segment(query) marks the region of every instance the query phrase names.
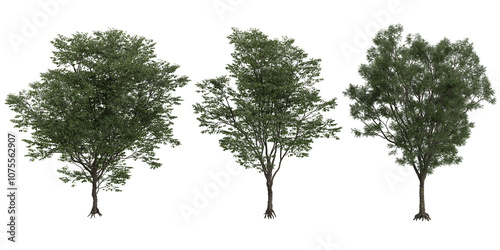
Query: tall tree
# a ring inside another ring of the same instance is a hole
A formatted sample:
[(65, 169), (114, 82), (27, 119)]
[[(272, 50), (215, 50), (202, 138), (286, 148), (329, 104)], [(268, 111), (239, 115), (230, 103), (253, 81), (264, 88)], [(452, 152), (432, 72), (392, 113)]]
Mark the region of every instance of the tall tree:
[[(237, 157), (237, 162), (247, 168), (254, 168), (265, 175), (268, 193), (268, 205), (263, 217), (274, 218), (272, 186), (276, 175), (281, 168), (283, 159), (288, 156), (307, 157), (314, 138), (333, 137), (338, 138), (334, 135), (340, 130), (332, 119), (324, 119), (322, 113), (328, 111), (336, 106), (335, 99), (324, 101), (319, 95), (319, 91), (312, 86), (320, 81), (320, 59), (307, 59), (308, 55), (301, 49), (293, 45), (294, 40), (286, 37), (282, 39), (270, 39), (258, 29), (243, 31), (233, 28), (233, 33), (227, 37), (235, 49), (232, 54), (233, 62), (225, 67), (230, 73), (230, 77), (224, 76), (205, 80), (197, 84), (204, 101), (193, 106), (201, 126), (205, 128), (202, 133), (218, 133), (224, 135), (219, 144), (223, 149), (231, 151)], [(231, 85), (231, 78), (235, 80)]]
[(60, 35), (51, 42), (55, 48), (52, 60), (57, 67), (41, 74), (41, 80), (30, 84), (31, 89), (22, 91), (18, 94), (9, 94), (6, 101), (12, 110), (18, 113), (13, 121), (23, 132), (32, 131), (32, 138), (24, 140), (28, 145), (31, 160), (48, 158), (58, 153), (60, 160), (76, 166), (76, 170), (65, 167), (57, 171), (64, 175), (60, 179), (65, 182), (88, 182), (92, 184), (93, 205), (89, 216), (101, 215), (97, 205), (97, 195), (100, 190), (121, 191), (120, 187), (129, 179), (131, 166), (126, 165), (126, 159), (141, 160), (154, 169), (161, 166), (153, 151), (161, 144), (179, 145), (179, 141), (173, 138), (172, 121), (176, 117), (171, 115), (173, 105), (178, 105), (182, 99), (172, 95), (174, 90), (185, 85), (188, 81), (187, 77), (174, 75), (178, 66), (155, 58), (154, 41), (138, 36), (131, 36), (120, 30), (111, 29), (104, 32), (97, 31), (90, 35), (86, 33), (77, 33), (69, 37)]
[(400, 24), (378, 32), (373, 40), (374, 46), (367, 51), (367, 63), (360, 66), (359, 73), (367, 84), (360, 86), (352, 85), (343, 93), (356, 102), (350, 105), (351, 116), (364, 124), (363, 130), (354, 129), (355, 136), (377, 136), (387, 140), (390, 153), (398, 156), (396, 162), (401, 165), (410, 165), (414, 170), (419, 180), (419, 212), (415, 215), (414, 220), (431, 220), (425, 209), (424, 192), (424, 183), (427, 176), (440, 166), (460, 163), (462, 159), (458, 154), (457, 147), (464, 145), (470, 134), (474, 124), (468, 120), (468, 112), (482, 107), (483, 102), (495, 103), (494, 92), (486, 75), (486, 69), (481, 64), (478, 56), (473, 49), (473, 44), (466, 39), (452, 43), (446, 38), (435, 45), (431, 45), (418, 34), (410, 34), (403, 41), (402, 36), (403, 28)]

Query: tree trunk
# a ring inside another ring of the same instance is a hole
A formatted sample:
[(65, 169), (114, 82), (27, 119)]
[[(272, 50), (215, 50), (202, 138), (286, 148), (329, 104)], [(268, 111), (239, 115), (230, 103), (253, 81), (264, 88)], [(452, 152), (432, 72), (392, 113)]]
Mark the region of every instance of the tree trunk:
[(425, 207), (424, 190), (424, 186), (425, 176), (421, 177), (419, 177), (420, 182), (419, 189), (419, 213), (415, 215), (414, 220), (419, 220), (419, 219), (423, 221), (425, 218), (425, 220), (429, 220), (431, 219), (427, 213), (425, 211)]
[(97, 213), (99, 216), (103, 216), (102, 215), (99, 210), (97, 206), (98, 202), (97, 195), (97, 185), (96, 181), (93, 181), (92, 186), (92, 193), (93, 203), (91, 211), (89, 215), (88, 215), (90, 218), (94, 218)]
[(273, 219), (276, 217), (275, 213), (273, 209), (273, 205), (272, 202), (273, 198), (273, 194), (272, 187), (273, 183), (271, 178), (273, 177), (269, 176), (266, 176), (267, 182), (268, 197), (268, 201), (267, 208), (264, 214), (264, 218)]

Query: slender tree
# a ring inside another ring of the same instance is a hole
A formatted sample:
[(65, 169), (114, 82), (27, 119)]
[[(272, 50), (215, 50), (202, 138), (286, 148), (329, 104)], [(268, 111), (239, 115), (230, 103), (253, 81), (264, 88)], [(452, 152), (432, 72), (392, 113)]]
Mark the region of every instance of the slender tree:
[(360, 66), (359, 73), (367, 84), (360, 86), (350, 85), (344, 94), (354, 101), (350, 106), (351, 116), (363, 123), (364, 129), (353, 129), (356, 136), (377, 136), (387, 140), (390, 153), (398, 156), (396, 162), (401, 165), (411, 165), (419, 180), (419, 212), (415, 215), (414, 220), (431, 220), (425, 209), (424, 190), (424, 183), (427, 176), (440, 166), (460, 163), (462, 159), (458, 154), (457, 147), (464, 145), (469, 137), (474, 124), (467, 119), (469, 111), (481, 108), (483, 102), (495, 103), (494, 92), (486, 75), (486, 68), (480, 64), (479, 58), (473, 49), (473, 44), (466, 39), (452, 43), (446, 38), (435, 45), (431, 45), (418, 34), (410, 34), (403, 41), (402, 36), (403, 28), (399, 24), (377, 33), (373, 41), (375, 45), (367, 51), (367, 63)]
[[(230, 43), (234, 45), (235, 50), (232, 54), (233, 62), (226, 67), (231, 76), (223, 76), (203, 81), (197, 85), (204, 101), (194, 105), (195, 113), (199, 114), (200, 126), (205, 127), (203, 133), (218, 133), (224, 135), (219, 144), (223, 149), (231, 151), (237, 159), (238, 163), (247, 168), (254, 168), (265, 175), (268, 194), (268, 203), (264, 218), (275, 218), (272, 187), (276, 175), (281, 168), (283, 159), (288, 156), (307, 157), (314, 138), (333, 137), (338, 138), (334, 135), (340, 130), (332, 119), (324, 119), (322, 113), (334, 108), (336, 104), (334, 99), (324, 102), (313, 85), (321, 81), (319, 59), (309, 59), (303, 50), (293, 45), (295, 40), (285, 37), (281, 40), (270, 38), (258, 30), (241, 31), (233, 27), (233, 33), (228, 36)], [(234, 85), (230, 82), (234, 78)]]
[(178, 77), (174, 73), (178, 66), (156, 59), (153, 41), (139, 36), (131, 36), (120, 30), (111, 29), (104, 32), (77, 33), (70, 37), (60, 35), (51, 42), (55, 48), (52, 60), (57, 67), (41, 74), (41, 80), (30, 84), (31, 89), (22, 91), (18, 94), (9, 94), (6, 102), (18, 115), (12, 120), (21, 131), (32, 131), (32, 138), (24, 140), (28, 145), (31, 160), (49, 158), (55, 154), (59, 155), (61, 161), (71, 163), (76, 169), (65, 167), (57, 171), (64, 175), (60, 179), (65, 182), (88, 182), (92, 184), (93, 204), (89, 216), (102, 215), (98, 208), (97, 197), (99, 190), (121, 191), (120, 187), (129, 179), (131, 166), (126, 165), (126, 159), (141, 160), (154, 169), (161, 166), (153, 151), (161, 144), (179, 145), (179, 141), (173, 138), (171, 125), (174, 118), (171, 114), (173, 105), (178, 105), (181, 99), (172, 95), (174, 90), (185, 85), (188, 81), (187, 77)]

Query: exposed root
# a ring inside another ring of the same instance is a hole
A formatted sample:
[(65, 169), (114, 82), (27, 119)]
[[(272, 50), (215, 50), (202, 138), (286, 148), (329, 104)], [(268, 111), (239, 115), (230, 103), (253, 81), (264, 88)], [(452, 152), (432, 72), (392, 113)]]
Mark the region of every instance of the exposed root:
[(430, 215), (424, 212), (418, 212), (420, 213), (416, 214), (413, 220), (417, 220), (418, 221), (419, 219), (423, 221), (426, 220), (428, 221), (431, 220), (430, 216), (428, 216)]
[(273, 212), (275, 211), (271, 209), (267, 209), (264, 214), (264, 218), (270, 219), (274, 219), (276, 216), (275, 212)]
[(102, 215), (97, 207), (96, 209), (92, 209), (89, 215), (88, 216), (88, 217), (93, 218), (94, 218), (97, 213), (99, 216), (103, 216)]

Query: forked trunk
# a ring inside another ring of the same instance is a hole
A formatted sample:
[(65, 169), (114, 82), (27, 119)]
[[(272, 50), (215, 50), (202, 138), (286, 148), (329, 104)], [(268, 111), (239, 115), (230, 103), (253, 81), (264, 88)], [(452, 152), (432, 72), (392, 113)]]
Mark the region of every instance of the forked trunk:
[(424, 219), (426, 220), (430, 220), (429, 214), (426, 213), (425, 210), (424, 188), (425, 175), (424, 177), (423, 177), (419, 177), (420, 182), (419, 189), (419, 213), (415, 215), (414, 220), (419, 220), (419, 219), (423, 221)]
[(274, 219), (274, 217), (276, 217), (275, 213), (273, 209), (273, 195), (272, 186), (273, 184), (272, 179), (266, 176), (267, 182), (268, 197), (268, 201), (267, 208), (264, 214), (264, 218), (270, 219)]
[(99, 216), (103, 216), (102, 215), (99, 210), (97, 204), (98, 204), (97, 193), (97, 186), (96, 181), (93, 181), (92, 186), (92, 193), (93, 203), (91, 211), (89, 215), (88, 215), (90, 218), (94, 218), (97, 213)]

